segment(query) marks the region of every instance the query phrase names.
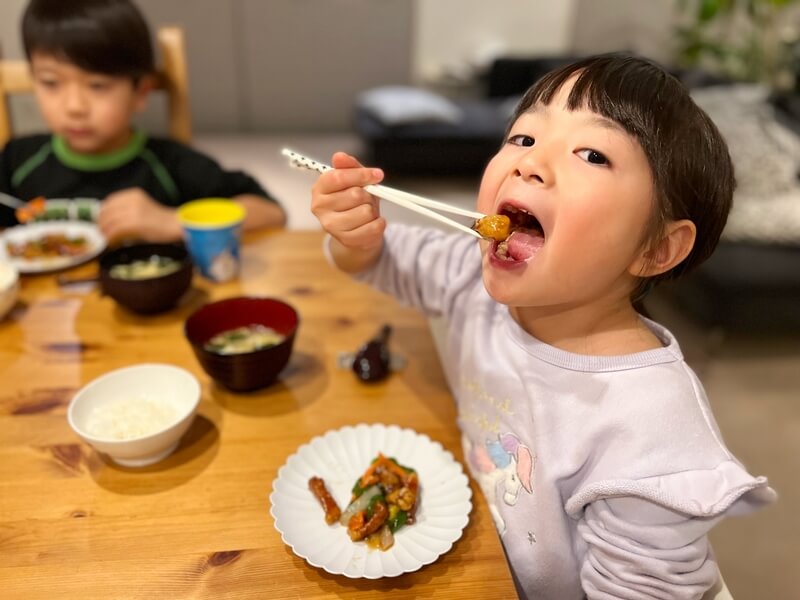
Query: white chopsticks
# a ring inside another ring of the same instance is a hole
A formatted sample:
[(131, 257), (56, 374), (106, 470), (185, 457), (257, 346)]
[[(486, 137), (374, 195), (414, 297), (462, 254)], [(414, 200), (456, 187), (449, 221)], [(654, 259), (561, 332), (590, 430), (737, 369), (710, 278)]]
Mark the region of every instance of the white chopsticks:
[(0, 192), (0, 204), (4, 205), (10, 208), (17, 209), (26, 206), (26, 203), (19, 199), (8, 194)]
[[(363, 188), (374, 195), (408, 209), (481, 239), (484, 239), (477, 231), (465, 225), (437, 213), (429, 209), (434, 209), (474, 219), (480, 219), (487, 216), (481, 213), (465, 209), (382, 185), (368, 185)], [(281, 153), (289, 159), (291, 165), (321, 173), (331, 170), (332, 167), (288, 149), (284, 148)]]

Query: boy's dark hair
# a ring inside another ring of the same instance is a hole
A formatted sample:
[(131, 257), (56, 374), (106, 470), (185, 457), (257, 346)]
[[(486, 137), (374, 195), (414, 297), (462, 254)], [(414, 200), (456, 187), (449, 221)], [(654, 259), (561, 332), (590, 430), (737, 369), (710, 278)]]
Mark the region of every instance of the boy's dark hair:
[(654, 210), (643, 241), (650, 243), (658, 241), (667, 221), (687, 219), (695, 224), (697, 231), (694, 247), (682, 262), (666, 273), (642, 280), (632, 294), (632, 300), (639, 300), (659, 281), (680, 276), (705, 261), (716, 248), (730, 211), (735, 183), (733, 165), (724, 139), (710, 118), (692, 100), (685, 86), (661, 67), (645, 58), (615, 53), (587, 58), (548, 73), (528, 90), (517, 107), (511, 123), (536, 104), (549, 104), (563, 84), (573, 76), (577, 77), (567, 101), (568, 110), (586, 108), (616, 122), (639, 142), (649, 162), (654, 182)]
[(138, 8), (128, 0), (30, 0), (22, 20), (22, 37), (25, 51), (29, 61), (34, 53), (41, 52), (63, 59), (86, 71), (108, 75), (129, 77), (136, 81), (141, 77), (154, 72), (154, 53), (148, 25)]

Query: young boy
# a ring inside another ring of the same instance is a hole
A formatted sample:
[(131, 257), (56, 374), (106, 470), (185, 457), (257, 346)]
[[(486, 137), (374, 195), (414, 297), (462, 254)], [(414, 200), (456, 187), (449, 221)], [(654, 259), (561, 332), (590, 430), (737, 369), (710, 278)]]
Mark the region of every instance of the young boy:
[(547, 75), (530, 89), (517, 108), (503, 145), (484, 171), (477, 202), (480, 213), (508, 215), (513, 229), (507, 241), (490, 242), (430, 229), (385, 224), (377, 201), (361, 187), (381, 181), (381, 170), (363, 168), (354, 158), (337, 152), (332, 161), (334, 169), (320, 176), (312, 191), (312, 210), (330, 236), (329, 256), (336, 266), (432, 316), (444, 316), (449, 325), (442, 362), (457, 403), (465, 458), (491, 509), (522, 598), (542, 600), (633, 598), (697, 599), (720, 581), (707, 533), (725, 516), (747, 513), (775, 499), (765, 478), (751, 476), (724, 445), (700, 382), (686, 363), (672, 333), (636, 312), (634, 304), (656, 281), (682, 274), (710, 256), (726, 222), (734, 186), (733, 168), (723, 138), (681, 85), (659, 67), (639, 58), (612, 55), (586, 59)]
[[(228, 197), (246, 207), (245, 229), (284, 226), (284, 209), (251, 177), (241, 172), (224, 171), (214, 160), (176, 141), (150, 137), (132, 126), (132, 117), (145, 108), (154, 72), (154, 55), (148, 25), (135, 5), (127, 0), (31, 0), (24, 13), (22, 28), (24, 46), (31, 68), (37, 101), (51, 134), (24, 137), (10, 141), (0, 155), (0, 191), (29, 202), (35, 198), (95, 198), (102, 201), (97, 219), (99, 227), (109, 241), (132, 237), (148, 241), (175, 241), (183, 236), (174, 208), (193, 199), (208, 197)], [(0, 227), (17, 224), (12, 210), (5, 208), (0, 213)]]

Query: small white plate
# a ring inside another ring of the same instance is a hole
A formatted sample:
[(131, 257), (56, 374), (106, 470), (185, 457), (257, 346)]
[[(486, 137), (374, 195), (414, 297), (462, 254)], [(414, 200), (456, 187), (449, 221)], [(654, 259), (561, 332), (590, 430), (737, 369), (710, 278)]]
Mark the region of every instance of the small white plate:
[[(448, 451), (425, 435), (395, 426), (359, 424), (328, 432), (300, 447), (279, 471), (270, 496), (271, 513), (284, 542), (291, 547), (294, 553), (309, 563), (330, 573), (348, 577), (373, 579), (396, 576), (417, 570), (446, 553), (461, 536), (468, 522), (471, 509), (471, 489), (461, 466)], [(313, 476), (320, 476), (340, 508), (344, 510), (349, 502), (351, 487), (380, 452), (417, 471), (421, 489), (415, 524), (401, 528), (395, 535), (395, 543), (387, 552), (368, 548), (364, 542), (351, 542), (345, 527), (337, 523), (330, 526), (325, 523), (323, 509), (308, 487), (308, 479)]]
[[(48, 222), (34, 223), (13, 227), (0, 234), (0, 243), (2, 243), (3, 253), (8, 256), (8, 260), (16, 266), (19, 272), (25, 274), (50, 272), (78, 265), (88, 261), (100, 254), (106, 246), (106, 241), (95, 224), (81, 222), (64, 221), (60, 222)], [(11, 257), (7, 247), (9, 243), (18, 244), (28, 242), (50, 234), (62, 234), (73, 237), (84, 237), (87, 242), (86, 251), (78, 255), (28, 259), (20, 257)]]

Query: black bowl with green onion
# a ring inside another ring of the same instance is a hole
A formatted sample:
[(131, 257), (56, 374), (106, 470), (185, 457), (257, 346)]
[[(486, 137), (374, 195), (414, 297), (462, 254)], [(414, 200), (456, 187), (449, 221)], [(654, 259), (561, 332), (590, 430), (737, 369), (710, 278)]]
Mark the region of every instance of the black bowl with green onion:
[(106, 253), (100, 260), (100, 281), (102, 293), (111, 297), (120, 305), (133, 312), (141, 314), (157, 314), (173, 308), (190, 287), (193, 275), (193, 265), (188, 252), (183, 244), (142, 243), (119, 247)]

